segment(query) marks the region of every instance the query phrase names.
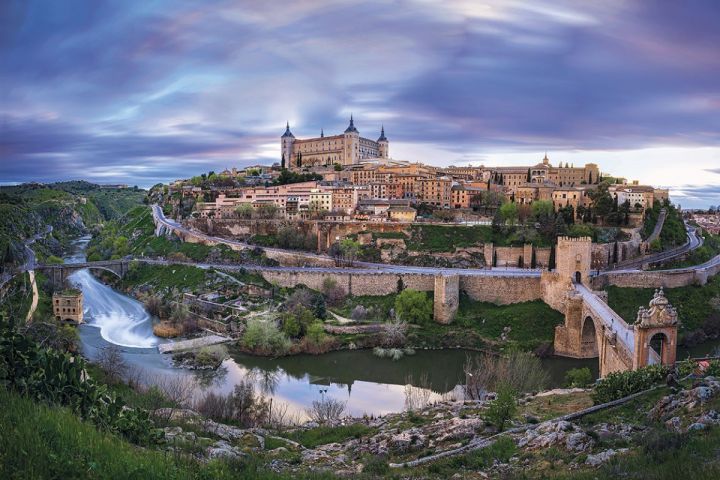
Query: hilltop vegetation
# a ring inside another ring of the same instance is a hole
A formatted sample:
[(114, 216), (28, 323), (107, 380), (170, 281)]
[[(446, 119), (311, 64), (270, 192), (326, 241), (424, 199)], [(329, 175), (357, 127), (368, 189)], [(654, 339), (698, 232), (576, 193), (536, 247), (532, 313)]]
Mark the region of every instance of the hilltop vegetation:
[(179, 261), (188, 261), (218, 263), (230, 262), (237, 263), (270, 265), (274, 264), (271, 260), (267, 259), (261, 249), (247, 249), (240, 251), (235, 251), (223, 244), (213, 247), (201, 244), (186, 243), (174, 236), (154, 236), (155, 228), (150, 207), (144, 206), (136, 206), (122, 216), (105, 224), (103, 229), (94, 237), (88, 247), (87, 257), (90, 261), (122, 258), (126, 256), (141, 257), (161, 257)]
[(142, 204), (145, 194), (144, 190), (106, 188), (86, 182), (65, 182), (52, 184), (26, 184), (0, 188), (0, 254), (3, 264), (15, 265), (23, 261), (25, 253), (22, 243), (33, 235), (44, 233), (47, 225), (52, 227), (52, 232), (45, 238), (40, 238), (33, 248), (41, 261), (52, 254), (59, 255), (70, 239), (121, 215), (125, 209)]

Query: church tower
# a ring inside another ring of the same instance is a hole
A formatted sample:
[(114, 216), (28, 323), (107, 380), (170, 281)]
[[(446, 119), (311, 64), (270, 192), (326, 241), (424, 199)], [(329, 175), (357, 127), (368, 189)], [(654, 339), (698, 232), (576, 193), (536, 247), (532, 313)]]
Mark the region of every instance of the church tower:
[(384, 124), (381, 128), (381, 132), (380, 136), (377, 141), (378, 145), (379, 153), (379, 158), (389, 158), (389, 144), (388, 140), (385, 135), (384, 128)]
[(289, 121), (286, 125), (286, 130), (281, 137), (281, 153), (284, 160), (284, 164), (286, 168), (290, 168), (295, 166), (295, 160), (292, 156), (293, 149), (293, 145), (295, 138), (291, 132), (289, 128)]

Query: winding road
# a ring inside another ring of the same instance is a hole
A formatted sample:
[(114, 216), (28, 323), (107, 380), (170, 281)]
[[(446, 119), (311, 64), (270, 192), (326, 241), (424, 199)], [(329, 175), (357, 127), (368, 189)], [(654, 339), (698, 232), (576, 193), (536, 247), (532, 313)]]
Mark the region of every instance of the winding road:
[[(395, 265), (367, 262), (355, 262), (356, 267), (318, 267), (314, 266), (292, 267), (277, 267), (237, 266), (237, 268), (244, 268), (250, 270), (264, 270), (295, 271), (300, 270), (333, 273), (395, 273), (437, 275), (492, 276), (539, 277), (542, 269), (525, 269), (512, 267), (498, 268), (442, 268)], [(159, 205), (152, 205), (153, 215), (157, 222), (171, 230), (175, 230), (202, 240), (245, 248), (257, 248), (257, 246), (244, 242), (213, 236), (187, 228), (174, 220), (166, 218)], [(259, 247), (268, 252), (288, 253), (316, 261), (324, 261), (333, 260), (331, 256), (267, 247)], [(227, 269), (232, 266), (224, 264), (188, 263), (203, 268), (210, 268)], [(180, 262), (170, 262), (175, 264)]]

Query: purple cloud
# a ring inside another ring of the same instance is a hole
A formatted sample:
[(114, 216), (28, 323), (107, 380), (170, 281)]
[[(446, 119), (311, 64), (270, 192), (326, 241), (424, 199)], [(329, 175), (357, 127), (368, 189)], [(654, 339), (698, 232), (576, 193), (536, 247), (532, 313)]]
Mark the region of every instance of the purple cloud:
[(200, 171), (278, 159), (274, 147), (287, 119), (299, 137), (343, 130), (352, 111), (362, 134), (373, 138), (382, 122), (392, 142), (431, 146), (448, 153), (443, 159), (431, 154), (410, 159), (449, 165), (490, 152), (540, 152), (544, 150), (629, 150), (660, 145), (720, 147), (720, 59), (718, 55), (720, 3), (712, 1), (622, 3), (597, 5), (559, 0), (538, 7), (536, 2), (437, 3), (408, 0), (396, 5), (383, 2), (343, 2), (332, 5), (312, 0), (286, 3), (282, 8), (260, 2), (188, 2), (17, 1), (0, 4), (0, 181), (50, 180), (85, 176), (145, 185)]

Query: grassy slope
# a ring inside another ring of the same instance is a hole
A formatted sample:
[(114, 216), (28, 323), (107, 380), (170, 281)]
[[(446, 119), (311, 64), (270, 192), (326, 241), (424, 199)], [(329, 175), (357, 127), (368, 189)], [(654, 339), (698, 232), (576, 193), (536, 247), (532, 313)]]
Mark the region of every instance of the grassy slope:
[[(715, 276), (704, 286), (690, 286), (664, 290), (670, 302), (678, 311), (681, 332), (687, 332), (695, 330), (700, 327), (713, 311), (710, 300), (720, 296), (720, 276)], [(654, 289), (624, 288), (612, 286), (607, 288), (609, 306), (623, 318), (630, 323), (634, 322), (639, 306), (647, 306), (654, 293)]]
[[(555, 326), (563, 322), (563, 315), (551, 308), (541, 301), (526, 302), (508, 305), (495, 305), (490, 303), (474, 301), (462, 294), (455, 322), (449, 325), (441, 325), (434, 323), (414, 327), (410, 334), (410, 343), (415, 346), (441, 346), (445, 344), (472, 347), (485, 347), (489, 343), (498, 342), (505, 327), (510, 327), (508, 342), (502, 346), (519, 348), (530, 351), (543, 342), (549, 342), (553, 340)], [(344, 317), (350, 317), (353, 308), (358, 305), (373, 309), (374, 314), (367, 320), (378, 321), (387, 321), (389, 311), (394, 305), (396, 293), (384, 296), (348, 297), (342, 307), (331, 309)]]
[(48, 479), (52, 478), (83, 479), (194, 479), (198, 478), (219, 479), (332, 478), (328, 475), (306, 476), (294, 476), (273, 474), (246, 463), (226, 463), (215, 461), (205, 464), (187, 459), (177, 458), (164, 452), (139, 448), (109, 434), (98, 431), (93, 425), (81, 421), (66, 409), (41, 405), (7, 392), (0, 391), (0, 447), (0, 479)]

